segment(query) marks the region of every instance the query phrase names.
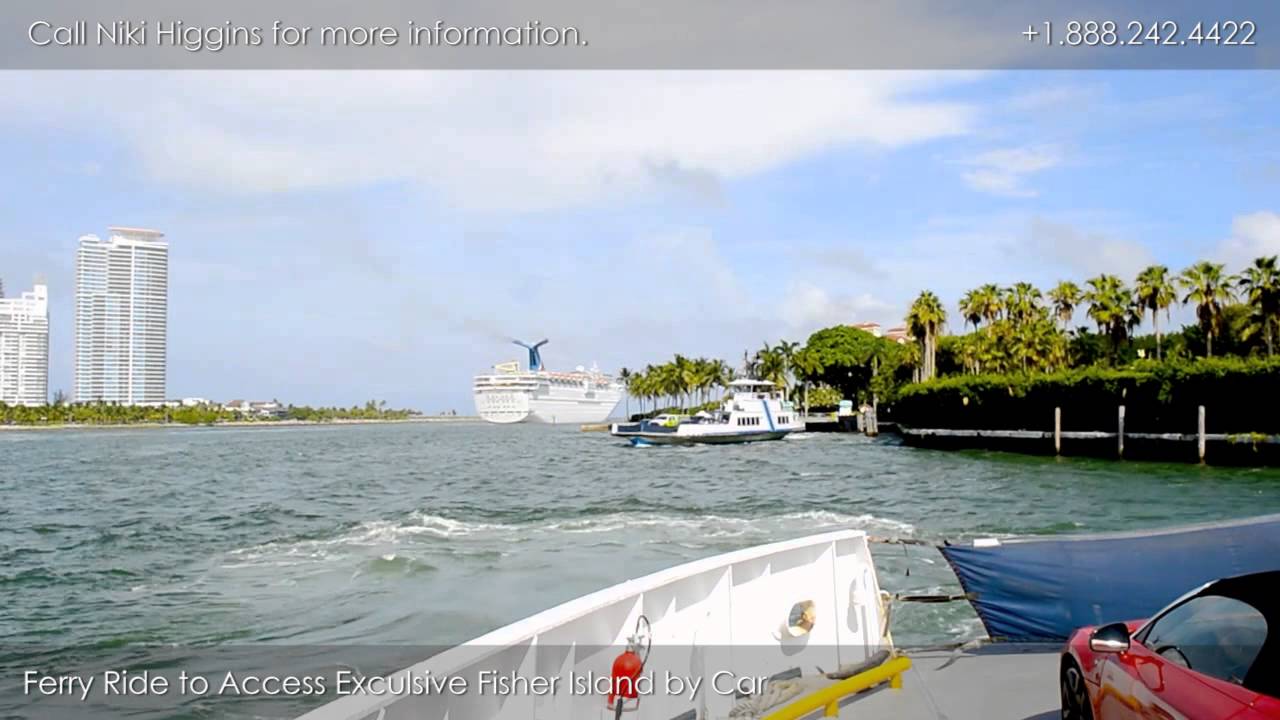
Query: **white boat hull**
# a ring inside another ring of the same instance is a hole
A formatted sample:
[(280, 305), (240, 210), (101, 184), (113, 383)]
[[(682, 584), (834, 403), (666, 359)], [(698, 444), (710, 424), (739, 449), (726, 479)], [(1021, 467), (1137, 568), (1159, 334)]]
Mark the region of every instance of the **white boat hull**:
[(696, 434), (666, 433), (637, 431), (631, 433), (622, 428), (627, 426), (615, 424), (611, 428), (611, 432), (614, 436), (628, 439), (634, 446), (657, 445), (729, 444), (736, 444), (783, 439), (791, 430), (771, 430), (743, 432), (727, 432)]
[[(776, 676), (780, 671), (812, 673), (815, 666), (829, 669), (866, 661), (889, 642), (880, 592), (865, 533), (849, 530), (750, 548), (681, 565), (587, 595), (499, 629), (398, 672), (392, 678), (463, 676), (473, 681), (467, 692), (404, 696), (359, 694), (341, 698), (303, 716), (304, 720), (405, 720), (424, 717), (472, 720), (495, 718), (614, 718), (604, 694), (570, 692), (574, 678), (609, 677), (612, 663), (643, 615), (649, 621), (652, 647), (644, 672), (658, 683), (656, 692), (641, 697), (639, 718), (726, 717), (744, 699), (736, 694), (740, 682)], [(492, 672), (529, 678), (561, 678), (561, 691), (548, 694), (484, 695), (476, 678)], [(809, 604), (813, 620), (807, 634), (788, 631), (795, 606)], [(700, 682), (700, 693), (663, 691), (663, 680), (673, 676), (686, 683)]]
[(737, 386), (742, 390), (723, 401), (721, 410), (715, 414), (703, 412), (693, 416), (662, 414), (654, 418), (631, 423), (615, 423), (609, 428), (612, 436), (626, 438), (635, 446), (653, 445), (736, 444), (781, 439), (792, 432), (804, 430), (804, 422), (791, 404), (783, 401), (780, 393), (774, 392), (772, 382), (741, 380), (731, 384), (731, 388)]

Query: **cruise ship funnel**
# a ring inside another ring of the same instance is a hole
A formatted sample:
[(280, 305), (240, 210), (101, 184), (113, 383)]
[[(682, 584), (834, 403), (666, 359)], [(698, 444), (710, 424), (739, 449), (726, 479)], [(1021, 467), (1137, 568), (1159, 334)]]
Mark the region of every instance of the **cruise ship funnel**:
[(517, 345), (527, 349), (529, 354), (528, 366), (528, 370), (532, 372), (539, 371), (543, 369), (539, 348), (548, 343), (549, 339), (544, 339), (531, 345), (519, 340), (513, 340), (512, 342)]

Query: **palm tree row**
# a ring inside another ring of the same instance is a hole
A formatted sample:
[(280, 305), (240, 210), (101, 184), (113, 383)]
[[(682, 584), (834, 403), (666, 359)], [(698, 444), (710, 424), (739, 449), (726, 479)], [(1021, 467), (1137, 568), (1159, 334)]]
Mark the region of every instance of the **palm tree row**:
[(786, 393), (790, 391), (799, 366), (804, 363), (800, 343), (783, 340), (771, 347), (767, 342), (751, 357), (745, 358), (744, 369), (748, 376), (772, 382)]
[(1150, 316), (1155, 337), (1157, 360), (1163, 357), (1161, 315), (1168, 319), (1174, 304), (1194, 306), (1198, 325), (1205, 335), (1205, 355), (1213, 356), (1213, 341), (1221, 333), (1225, 307), (1242, 298), (1252, 309), (1252, 331), (1263, 334), (1268, 355), (1274, 354), (1274, 339), (1280, 326), (1280, 273), (1275, 256), (1257, 258), (1239, 275), (1227, 274), (1224, 264), (1199, 261), (1175, 276), (1164, 265), (1151, 265), (1139, 273), (1132, 289), (1126, 287), (1121, 279), (1113, 275), (1101, 275), (1088, 281), (1088, 290), (1081, 293), (1059, 285), (1062, 311), (1069, 317), (1068, 304), (1083, 302), (1089, 304), (1088, 317), (1116, 343), (1124, 341), (1146, 316)]
[(624, 368), (619, 371), (619, 378), (625, 385), (628, 397), (640, 399), (642, 412), (646, 401), (651, 403), (652, 409), (657, 410), (661, 403), (668, 407), (677, 405), (686, 406), (705, 403), (717, 389), (724, 389), (733, 378), (732, 369), (720, 359), (690, 358), (678, 354), (670, 361), (657, 365), (648, 365), (642, 370), (634, 371)]
[[(628, 399), (633, 397), (641, 401), (642, 413), (647, 402), (651, 411), (655, 411), (662, 407), (692, 407), (705, 404), (717, 397), (717, 392), (725, 389), (734, 378), (734, 369), (721, 359), (691, 358), (678, 354), (670, 361), (657, 365), (648, 365), (642, 370), (620, 369), (618, 376), (626, 388)], [(746, 376), (771, 381), (788, 393), (803, 361), (800, 343), (783, 340), (771, 347), (767, 342), (755, 353), (744, 352), (742, 371)]]
[[(1280, 274), (1275, 256), (1258, 258), (1238, 276), (1226, 274), (1223, 264), (1199, 261), (1175, 276), (1163, 265), (1152, 265), (1139, 273), (1132, 288), (1116, 275), (1103, 274), (1087, 280), (1083, 289), (1072, 281), (1062, 281), (1046, 293), (1025, 281), (1006, 288), (989, 283), (969, 291), (961, 298), (958, 309), (966, 327), (973, 326), (974, 332), (956, 341), (956, 350), (970, 372), (1061, 369), (1068, 364), (1066, 331), (1079, 308), (1086, 307), (1086, 315), (1111, 342), (1113, 350), (1129, 340), (1134, 329), (1149, 315), (1156, 342), (1156, 358), (1163, 358), (1161, 316), (1169, 319), (1174, 304), (1192, 305), (1205, 339), (1206, 355), (1213, 356), (1213, 340), (1221, 333), (1225, 307), (1241, 298), (1249, 305), (1252, 315), (1247, 333), (1261, 335), (1268, 355), (1273, 355), (1276, 340), (1280, 335)], [(944, 306), (932, 292), (925, 291), (913, 302), (906, 318), (908, 328), (919, 344), (919, 379), (926, 380), (938, 375), (935, 358), (939, 336), (948, 318)]]
[[(1156, 342), (1156, 358), (1163, 357), (1161, 316), (1168, 321), (1173, 306), (1179, 303), (1195, 307), (1197, 323), (1204, 335), (1206, 355), (1213, 355), (1213, 342), (1223, 328), (1224, 309), (1239, 298), (1248, 304), (1251, 315), (1247, 334), (1260, 336), (1269, 356), (1280, 336), (1280, 273), (1276, 257), (1259, 257), (1238, 276), (1225, 273), (1224, 265), (1201, 261), (1174, 275), (1166, 266), (1152, 265), (1137, 275), (1132, 288), (1116, 275), (1103, 273), (1080, 284), (1064, 280), (1046, 292), (1024, 281), (1005, 288), (987, 283), (964, 294), (958, 307), (964, 326), (974, 328), (969, 334), (944, 339), (952, 357), (968, 371), (1000, 373), (1061, 370), (1070, 366), (1073, 356), (1082, 357), (1075, 344), (1089, 335), (1084, 327), (1069, 333), (1073, 319), (1081, 308), (1110, 344), (1114, 361), (1120, 347), (1132, 339), (1132, 333), (1149, 315)], [(733, 380), (733, 369), (720, 359), (692, 358), (677, 354), (672, 360), (634, 372), (623, 367), (619, 374), (628, 396), (655, 411), (662, 407), (690, 407), (711, 401)], [(935, 293), (925, 290), (913, 302), (906, 317), (907, 328), (918, 343), (902, 346), (893, 358), (895, 368), (913, 368), (917, 381), (938, 377), (938, 352), (947, 323), (947, 310)], [(812, 380), (823, 371), (812, 351), (796, 342), (783, 341), (743, 355), (742, 371), (749, 376), (772, 381), (790, 395), (799, 379)]]

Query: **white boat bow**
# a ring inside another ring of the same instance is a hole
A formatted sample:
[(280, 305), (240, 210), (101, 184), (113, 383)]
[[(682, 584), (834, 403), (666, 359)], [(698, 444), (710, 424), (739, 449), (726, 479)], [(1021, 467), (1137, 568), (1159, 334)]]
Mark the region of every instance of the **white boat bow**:
[[(377, 694), (363, 692), (340, 698), (303, 716), (303, 720), (401, 720), (424, 718), (471, 720), (495, 718), (615, 718), (606, 696), (612, 663), (645, 617), (648, 621), (650, 642), (643, 675), (649, 677), (649, 693), (639, 684), (639, 712), (625, 715), (638, 718), (740, 718), (753, 700), (787, 686), (782, 680), (866, 662), (891, 643), (881, 594), (864, 531), (847, 530), (749, 548), (677, 566), (595, 592), (496, 630), (394, 674), (405, 690), (415, 678), (464, 678), (455, 689)], [(483, 678), (524, 678), (524, 691), (502, 692)], [(536, 693), (533, 682), (553, 685), (555, 692)], [(584, 678), (589, 686), (582, 693), (577, 691)]]

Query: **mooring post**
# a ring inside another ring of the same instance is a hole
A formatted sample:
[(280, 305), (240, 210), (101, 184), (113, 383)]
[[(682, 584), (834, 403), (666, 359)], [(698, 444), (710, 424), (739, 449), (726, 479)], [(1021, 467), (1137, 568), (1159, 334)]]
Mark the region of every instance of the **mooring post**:
[(1055, 455), (1061, 455), (1061, 407), (1055, 407), (1054, 412), (1054, 439)]
[(1118, 412), (1118, 455), (1123, 458), (1124, 450), (1124, 435), (1125, 413), (1125, 406), (1120, 404)]
[(873, 393), (870, 416), (870, 421), (869, 421), (866, 433), (869, 436), (878, 436), (878, 397)]
[(1206, 413), (1205, 406), (1202, 405), (1198, 407), (1198, 450), (1199, 462), (1204, 463), (1206, 452)]

